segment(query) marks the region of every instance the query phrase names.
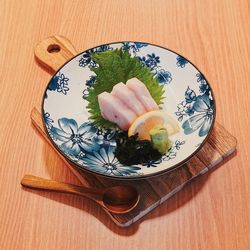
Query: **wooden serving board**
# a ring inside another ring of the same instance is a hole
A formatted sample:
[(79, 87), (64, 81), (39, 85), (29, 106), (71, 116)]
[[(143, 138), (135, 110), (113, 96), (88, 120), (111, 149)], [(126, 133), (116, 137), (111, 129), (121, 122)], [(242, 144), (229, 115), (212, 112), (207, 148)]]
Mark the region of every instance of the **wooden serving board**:
[[(232, 136), (224, 127), (217, 123), (215, 123), (213, 130), (206, 142), (199, 152), (186, 163), (177, 169), (159, 176), (141, 180), (122, 180), (124, 184), (136, 186), (141, 196), (141, 199), (137, 207), (132, 211), (123, 215), (113, 214), (105, 210), (112, 220), (119, 226), (126, 227), (137, 221), (145, 215), (161, 204), (177, 192), (181, 190), (186, 184), (198, 176), (204, 174), (220, 163), (235, 151), (237, 142), (235, 137)], [(64, 37), (60, 36), (52, 36), (40, 42), (35, 49), (35, 55), (38, 62), (50, 72), (53, 73), (62, 65), (77, 53), (70, 41)], [(60, 154), (59, 154), (69, 168), (84, 185), (87, 182), (89, 186), (98, 187), (104, 187), (121, 184), (120, 180), (118, 181), (111, 179), (94, 175), (86, 172), (72, 165)], [(44, 129), (41, 113), (39, 112), (37, 108), (34, 108), (31, 113), (32, 122), (47, 142), (58, 152), (51, 143)]]

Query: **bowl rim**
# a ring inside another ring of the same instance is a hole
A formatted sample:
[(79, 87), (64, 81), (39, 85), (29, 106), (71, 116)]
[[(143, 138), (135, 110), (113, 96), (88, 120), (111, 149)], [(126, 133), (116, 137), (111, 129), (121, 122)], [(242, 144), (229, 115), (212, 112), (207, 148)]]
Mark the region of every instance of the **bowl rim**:
[[(78, 53), (74, 56), (68, 60), (62, 65), (52, 75), (45, 89), (42, 97), (41, 110), (43, 126), (46, 133), (50, 141), (58, 153), (64, 157), (68, 163), (73, 165), (79, 169), (87, 172), (93, 175), (98, 176), (104, 178), (118, 180), (123, 180), (125, 181), (130, 180), (147, 179), (153, 177), (157, 177), (166, 173), (173, 171), (188, 162), (192, 157), (196, 155), (206, 142), (210, 135), (213, 129), (215, 123), (216, 113), (216, 102), (214, 93), (212, 88), (210, 84), (205, 76), (199, 69), (199, 68), (188, 59), (184, 56), (166, 47), (152, 43), (151, 42), (127, 40), (125, 41), (107, 42), (84, 50)], [(183, 58), (189, 62), (192, 66), (202, 74), (211, 91), (211, 94), (214, 102), (213, 113), (213, 118), (212, 123), (207, 134), (197, 149), (190, 155), (180, 162), (166, 169), (156, 172), (148, 174), (135, 176), (136, 175), (128, 176), (122, 176), (108, 175), (92, 171), (81, 165), (74, 162), (65, 152), (61, 151), (59, 147), (53, 140), (49, 134), (48, 130), (46, 126), (44, 115), (45, 113), (44, 106), (46, 93), (48, 89), (50, 83), (53, 78), (65, 65), (69, 63), (77, 57), (85, 52), (96, 48), (102, 46), (107, 45), (118, 44), (121, 43), (139, 43), (151, 45), (167, 50)]]

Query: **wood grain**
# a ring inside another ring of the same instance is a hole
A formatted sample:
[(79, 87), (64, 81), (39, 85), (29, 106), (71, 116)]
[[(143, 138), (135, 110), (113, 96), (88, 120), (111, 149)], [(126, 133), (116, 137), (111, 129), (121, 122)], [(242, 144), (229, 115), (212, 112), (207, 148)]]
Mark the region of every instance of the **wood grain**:
[[(249, 4), (247, 0), (202, 1), (198, 0), (183, 1), (179, 0), (141, 0), (131, 1), (111, 0), (107, 1), (31, 0), (0, 0), (0, 47), (1, 51), (0, 68), (0, 112), (1, 116), (0, 131), (1, 189), (0, 222), (0, 249), (121, 249), (249, 249), (250, 221), (250, 187), (249, 180), (250, 174), (249, 131), (250, 93), (248, 60), (249, 56)], [(38, 134), (31, 125), (29, 117), (32, 106), (40, 105), (44, 88), (50, 77), (34, 63), (33, 47), (36, 43), (53, 34), (61, 34), (71, 39), (78, 50), (83, 50), (102, 43), (123, 40), (138, 40), (155, 43), (174, 50), (190, 59), (206, 76), (214, 90), (217, 103), (217, 121), (238, 138), (238, 150), (237, 155), (216, 171), (198, 179), (146, 217), (144, 221), (126, 229), (122, 229), (114, 225), (101, 210), (92, 203), (82, 198), (67, 196), (63, 197), (55, 194), (24, 191), (20, 186), (21, 177), (27, 173), (73, 183), (80, 184), (50, 146), (38, 138)]]
[(44, 39), (35, 46), (34, 50), (35, 54), (35, 58), (36, 58), (40, 65), (44, 66), (47, 70), (53, 73), (59, 69), (66, 61), (76, 55), (77, 53), (71, 42), (66, 38), (62, 36), (56, 35), (54, 35)]

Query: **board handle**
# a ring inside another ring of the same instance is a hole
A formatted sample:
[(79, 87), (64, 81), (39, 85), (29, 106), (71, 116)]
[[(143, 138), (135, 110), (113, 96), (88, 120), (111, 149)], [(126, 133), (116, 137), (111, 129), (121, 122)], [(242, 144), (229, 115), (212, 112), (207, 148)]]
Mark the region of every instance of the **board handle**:
[(35, 57), (38, 63), (51, 73), (55, 73), (62, 65), (77, 54), (76, 50), (72, 44), (66, 37), (59, 35), (54, 35), (47, 38), (46, 38), (37, 44), (35, 48)]

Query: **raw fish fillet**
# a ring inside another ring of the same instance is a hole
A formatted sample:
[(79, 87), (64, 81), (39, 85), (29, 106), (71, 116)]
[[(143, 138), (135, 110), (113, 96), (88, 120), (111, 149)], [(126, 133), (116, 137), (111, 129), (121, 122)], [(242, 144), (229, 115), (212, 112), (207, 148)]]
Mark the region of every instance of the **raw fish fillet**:
[(159, 108), (155, 101), (154, 100), (151, 96), (147, 88), (141, 81), (136, 78), (132, 78), (127, 81), (126, 86), (131, 90), (132, 90), (138, 99), (143, 105), (144, 107), (147, 111), (158, 110)]
[(143, 114), (147, 111), (141, 103), (133, 92), (133, 91), (128, 88), (123, 82), (119, 83), (114, 86), (112, 91), (111, 94), (116, 97), (121, 101), (129, 108), (136, 113), (137, 116), (139, 116)]
[(134, 112), (127, 106), (116, 97), (107, 92), (104, 92), (98, 95), (98, 101), (101, 113), (104, 119), (108, 120), (117, 124), (120, 128), (124, 130), (128, 130), (128, 129), (137, 116), (135, 112)]

